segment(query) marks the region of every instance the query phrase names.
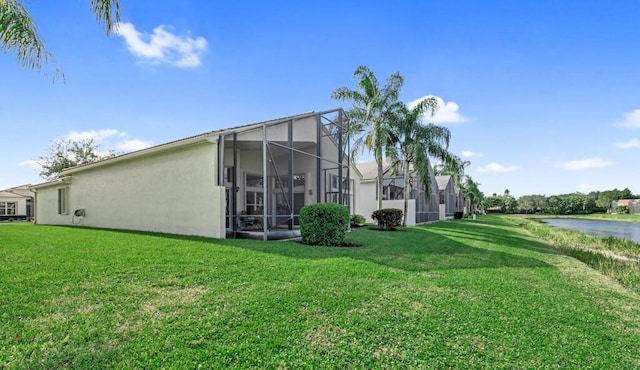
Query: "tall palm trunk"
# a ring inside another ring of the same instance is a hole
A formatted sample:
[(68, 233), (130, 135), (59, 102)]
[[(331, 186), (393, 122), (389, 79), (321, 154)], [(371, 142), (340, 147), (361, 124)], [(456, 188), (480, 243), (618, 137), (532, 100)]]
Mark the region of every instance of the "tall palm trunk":
[(382, 177), (384, 176), (383, 165), (382, 155), (380, 152), (376, 153), (375, 159), (377, 163), (377, 171), (378, 175), (377, 180), (378, 185), (377, 188), (377, 208), (378, 210), (382, 209), (382, 199), (384, 178)]
[(404, 186), (403, 197), (404, 201), (403, 220), (402, 226), (406, 226), (407, 224), (408, 205), (409, 195), (409, 186), (410, 182), (409, 179), (410, 173), (409, 166), (411, 161), (405, 158), (403, 165), (404, 167), (403, 171), (404, 175)]

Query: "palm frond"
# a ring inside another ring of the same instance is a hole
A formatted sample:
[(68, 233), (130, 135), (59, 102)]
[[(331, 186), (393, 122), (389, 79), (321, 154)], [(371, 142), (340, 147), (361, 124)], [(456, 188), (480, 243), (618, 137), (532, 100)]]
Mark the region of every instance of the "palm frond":
[(91, 10), (95, 15), (98, 23), (102, 23), (105, 27), (106, 34), (109, 35), (114, 31), (114, 29), (120, 21), (119, 0), (91, 0)]
[[(20, 64), (24, 67), (37, 70), (41, 72), (44, 65), (51, 64), (55, 66), (56, 63), (54, 58), (39, 35), (35, 23), (23, 5), (18, 0), (2, 0), (0, 3), (0, 42), (4, 53), (15, 53)], [(54, 77), (64, 77), (61, 71), (56, 66)]]

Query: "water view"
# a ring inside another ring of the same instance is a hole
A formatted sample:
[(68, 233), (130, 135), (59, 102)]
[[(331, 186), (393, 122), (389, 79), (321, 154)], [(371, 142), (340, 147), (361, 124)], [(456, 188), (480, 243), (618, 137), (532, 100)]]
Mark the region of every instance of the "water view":
[(640, 223), (600, 220), (565, 218), (546, 218), (539, 220), (553, 226), (568, 229), (577, 230), (587, 234), (605, 237), (610, 236), (640, 243)]

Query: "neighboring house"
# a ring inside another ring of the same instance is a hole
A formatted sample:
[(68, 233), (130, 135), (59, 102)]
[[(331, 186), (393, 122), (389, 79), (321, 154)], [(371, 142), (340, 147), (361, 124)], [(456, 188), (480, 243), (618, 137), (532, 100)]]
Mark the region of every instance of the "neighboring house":
[[(438, 189), (433, 172), (429, 168), (429, 182), (431, 190), (431, 196), (425, 197), (426, 189), (424, 179), (420, 178), (415, 171), (411, 171), (408, 205), (407, 225), (412, 225), (439, 220)], [(371, 217), (372, 213), (377, 209), (377, 162), (363, 162), (356, 165), (361, 175), (360, 180), (356, 213), (365, 217), (368, 222), (374, 222)], [(404, 210), (404, 175), (401, 168), (392, 168), (387, 162), (383, 163), (384, 171), (382, 197), (382, 208), (396, 208)]]
[(4, 220), (31, 219), (34, 215), (34, 193), (29, 189), (30, 185), (24, 185), (0, 191), (0, 221)]
[(616, 208), (619, 206), (624, 206), (628, 207), (629, 211), (629, 213), (634, 214), (640, 214), (640, 200), (636, 199), (620, 199), (622, 200), (613, 201), (612, 204), (612, 209), (615, 213)]
[(452, 176), (448, 175), (441, 176), (435, 176), (436, 181), (439, 192), (439, 219), (443, 220), (446, 219), (450, 219), (454, 217), (456, 210), (456, 202), (457, 196), (454, 187), (453, 180)]
[(313, 203), (332, 202), (346, 205), (353, 211), (359, 181), (352, 181), (350, 176), (359, 175), (349, 162), (347, 147), (348, 120), (341, 109), (318, 113), (314, 112), (206, 133), (66, 170), (58, 180), (33, 186), (37, 198), (36, 223), (64, 225), (76, 224), (93, 227), (138, 230), (220, 238), (231, 237), (281, 238), (299, 235), (298, 216), (302, 206)]

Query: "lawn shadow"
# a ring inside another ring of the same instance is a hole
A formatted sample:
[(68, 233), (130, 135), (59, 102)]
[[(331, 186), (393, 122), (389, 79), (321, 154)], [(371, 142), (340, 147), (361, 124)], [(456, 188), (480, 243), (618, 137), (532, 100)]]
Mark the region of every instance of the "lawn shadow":
[(376, 229), (362, 228), (358, 230), (354, 230), (348, 239), (358, 241), (363, 246), (356, 248), (343, 248), (311, 246), (295, 242), (260, 242), (248, 244), (244, 243), (239, 244), (237, 240), (222, 240), (218, 244), (231, 245), (250, 250), (294, 258), (311, 259), (348, 258), (366, 261), (408, 271), (426, 271), (448, 269), (507, 268), (530, 268), (553, 267), (545, 262), (538, 259), (500, 251), (496, 251), (474, 246), (473, 239), (469, 244), (465, 244), (434, 232), (424, 227), (411, 227), (409, 228), (400, 228), (398, 232), (385, 233)]
[[(521, 238), (515, 234), (499, 229), (504, 235), (498, 235), (494, 232), (487, 233), (487, 228), (479, 229), (464, 227), (453, 221), (436, 223), (415, 227), (399, 228), (395, 231), (387, 232), (380, 230), (376, 227), (363, 227), (351, 230), (346, 241), (360, 244), (360, 247), (327, 247), (306, 245), (295, 241), (265, 241), (242, 239), (217, 239), (202, 237), (129, 230), (107, 230), (113, 232), (140, 235), (185, 241), (200, 242), (205, 246), (221, 245), (270, 254), (274, 254), (297, 259), (317, 259), (350, 258), (374, 263), (408, 271), (426, 271), (448, 269), (505, 268), (530, 268), (553, 267), (545, 262), (535, 258), (483, 248), (479, 242), (493, 241), (518, 248), (527, 248), (551, 253), (556, 250), (546, 245)], [(457, 235), (464, 234), (465, 244), (446, 235), (452, 233)], [(97, 228), (81, 227), (85, 230), (106, 230)], [(213, 247), (211, 253), (216, 253)]]
[(496, 219), (488, 220), (478, 220), (472, 221), (460, 221), (440, 222), (424, 226), (431, 230), (436, 230), (445, 234), (454, 235), (458, 237), (462, 236), (466, 239), (506, 246), (519, 249), (530, 250), (546, 254), (566, 255), (565, 252), (548, 244), (527, 238), (520, 234), (505, 228), (501, 226), (513, 227), (513, 225), (499, 223)]

